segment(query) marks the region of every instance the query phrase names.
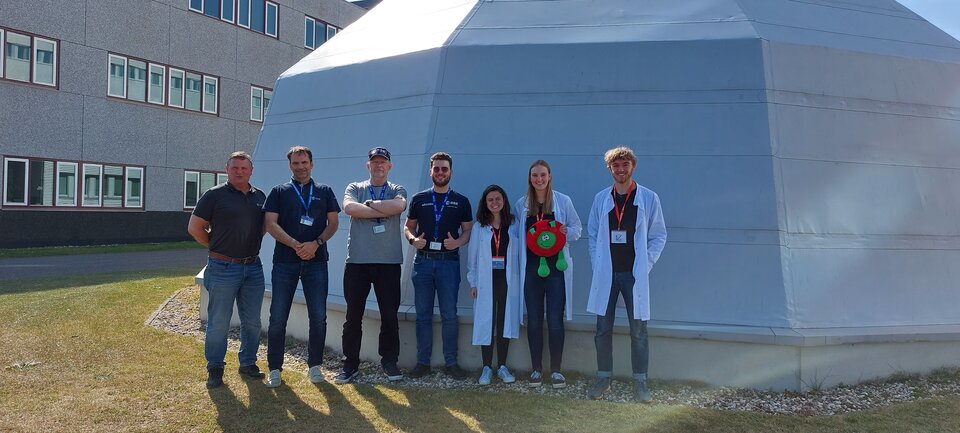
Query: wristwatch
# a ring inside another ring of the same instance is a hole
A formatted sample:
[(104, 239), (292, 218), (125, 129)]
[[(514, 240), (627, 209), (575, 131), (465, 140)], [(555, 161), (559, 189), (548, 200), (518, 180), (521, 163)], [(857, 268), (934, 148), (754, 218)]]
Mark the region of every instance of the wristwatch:
[(322, 246), (325, 242), (319, 237), (315, 239), (315, 242), (319, 245), (317, 246)]
[(411, 245), (413, 245), (415, 238), (408, 238), (408, 243)]

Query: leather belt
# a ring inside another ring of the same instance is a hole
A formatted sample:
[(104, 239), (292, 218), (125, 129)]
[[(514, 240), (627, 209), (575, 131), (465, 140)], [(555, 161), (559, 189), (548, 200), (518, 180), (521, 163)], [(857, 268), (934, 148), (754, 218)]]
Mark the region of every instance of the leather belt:
[(253, 256), (242, 258), (235, 258), (224, 255), (210, 251), (208, 256), (213, 259), (226, 262), (238, 264), (249, 264), (254, 263), (258, 260), (259, 256)]
[(438, 260), (456, 260), (459, 256), (458, 251), (433, 252), (429, 251), (425, 251), (419, 250), (417, 254), (431, 259)]

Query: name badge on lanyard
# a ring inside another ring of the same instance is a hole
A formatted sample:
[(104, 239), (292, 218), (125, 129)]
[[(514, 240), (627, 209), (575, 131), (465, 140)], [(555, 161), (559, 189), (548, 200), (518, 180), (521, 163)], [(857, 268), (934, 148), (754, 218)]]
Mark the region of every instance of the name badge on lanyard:
[(432, 250), (438, 251), (441, 250), (442, 244), (439, 242), (430, 242), (429, 245), (429, 249)]
[(500, 247), (501, 241), (500, 243), (502, 231), (503, 230), (491, 227), (493, 245), (494, 253), (492, 257), (492, 269), (496, 270), (499, 269), (505, 269), (505, 257), (498, 254), (502, 254)]
[(312, 180), (308, 184), (310, 191), (307, 199), (305, 201), (302, 194), (301, 194), (299, 186), (292, 182), (290, 183), (293, 188), (304, 209), (305, 215), (301, 216), (300, 224), (307, 226), (312, 226), (314, 222), (314, 218), (309, 216), (309, 205), (311, 204), (313, 196), (313, 185)]
[(630, 207), (629, 200), (635, 188), (635, 182), (631, 182), (630, 190), (629, 190), (624, 199), (624, 204), (622, 208), (616, 204), (616, 190), (614, 186), (611, 191), (614, 198), (614, 215), (617, 220), (617, 230), (610, 230), (610, 240), (611, 244), (627, 244), (627, 230), (621, 230), (621, 224), (623, 216), (628, 206)]
[(505, 257), (499, 256), (496, 256), (492, 257), (492, 269), (496, 270), (501, 269), (505, 269)]
[[(369, 192), (372, 199), (376, 198), (381, 201), (384, 199), (385, 195), (388, 185), (386, 182), (382, 187), (380, 193), (379, 198), (377, 198), (372, 185), (368, 185)], [(385, 225), (382, 222), (382, 218), (377, 218), (377, 223), (373, 228), (373, 233), (378, 234), (385, 233), (386, 231)]]
[(627, 231), (623, 230), (611, 230), (611, 244), (627, 244)]
[(436, 193), (431, 193), (431, 198), (433, 202), (434, 222), (434, 241), (429, 243), (429, 249), (437, 251), (441, 251), (442, 245), (439, 241), (439, 227), (444, 208), (445, 208), (450, 191), (448, 191), (443, 198), (442, 203), (438, 208), (436, 197)]

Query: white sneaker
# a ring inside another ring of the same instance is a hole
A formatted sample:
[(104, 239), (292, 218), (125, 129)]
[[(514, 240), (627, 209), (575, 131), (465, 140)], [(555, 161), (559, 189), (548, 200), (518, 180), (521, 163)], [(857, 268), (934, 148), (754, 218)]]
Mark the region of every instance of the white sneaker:
[(503, 383), (512, 383), (516, 381), (514, 376), (505, 365), (501, 365), (498, 370), (497, 373), (498, 376)]
[(490, 385), (491, 381), (492, 373), (492, 369), (488, 366), (484, 366), (477, 384), (482, 385)]
[(317, 365), (309, 368), (308, 373), (309, 380), (313, 383), (321, 383), (325, 381), (325, 378), (321, 370), (321, 366)]
[(270, 370), (268, 376), (267, 380), (265, 384), (267, 388), (275, 388), (281, 386), (281, 371), (277, 369), (273, 370)]

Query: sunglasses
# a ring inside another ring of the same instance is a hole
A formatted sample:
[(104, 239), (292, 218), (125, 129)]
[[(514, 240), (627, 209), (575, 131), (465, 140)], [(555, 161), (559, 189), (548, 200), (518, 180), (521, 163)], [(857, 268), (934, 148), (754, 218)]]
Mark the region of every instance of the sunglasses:
[(449, 167), (441, 166), (435, 166), (431, 168), (434, 173), (445, 173), (450, 171)]

